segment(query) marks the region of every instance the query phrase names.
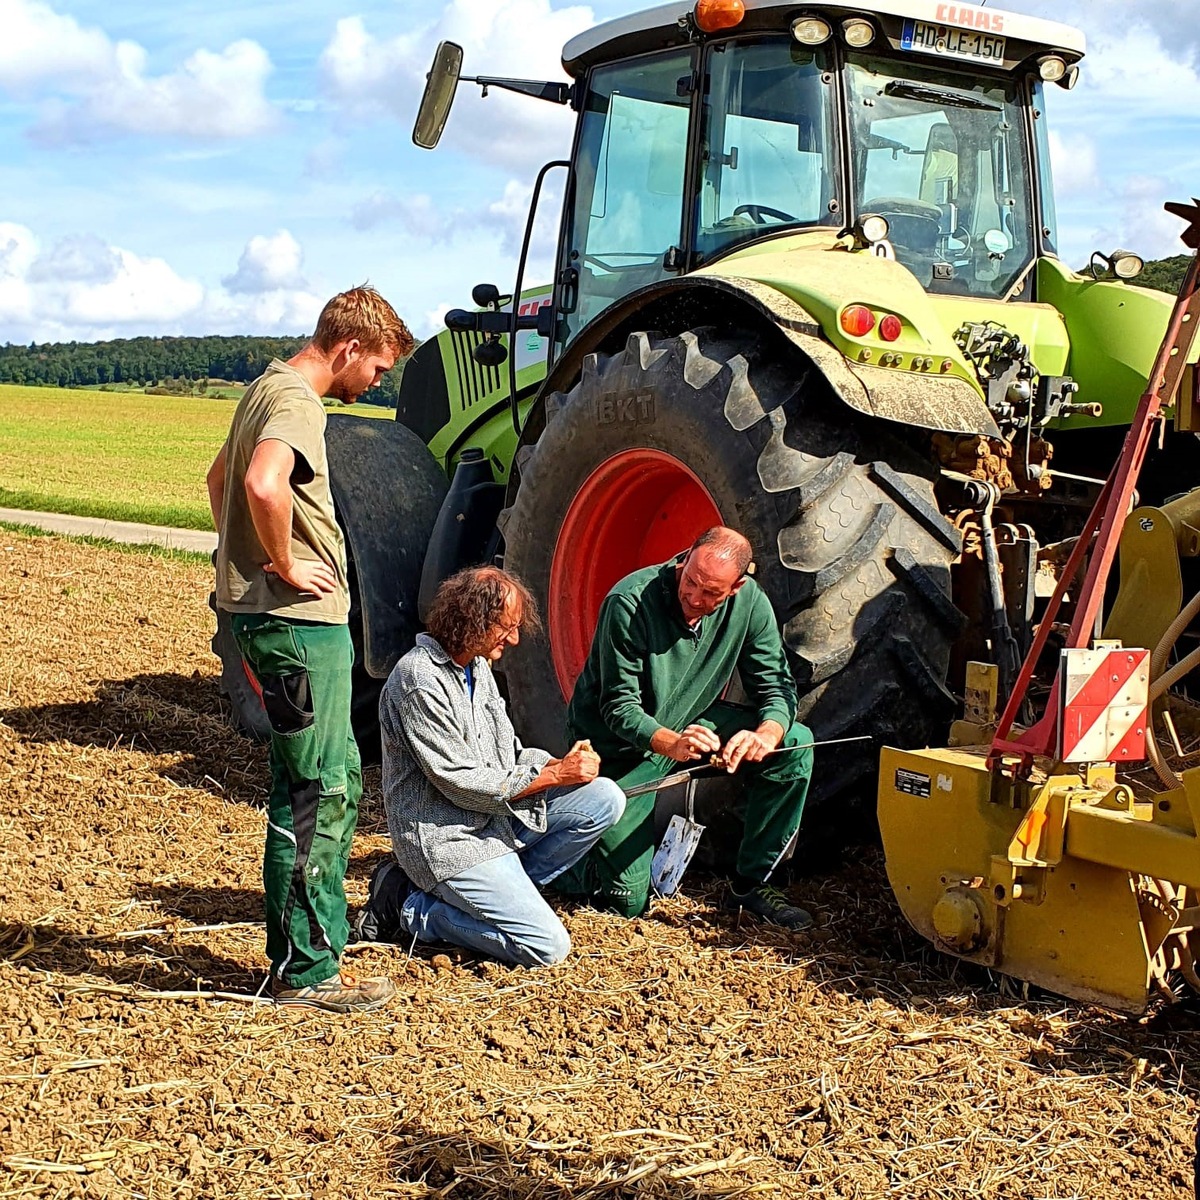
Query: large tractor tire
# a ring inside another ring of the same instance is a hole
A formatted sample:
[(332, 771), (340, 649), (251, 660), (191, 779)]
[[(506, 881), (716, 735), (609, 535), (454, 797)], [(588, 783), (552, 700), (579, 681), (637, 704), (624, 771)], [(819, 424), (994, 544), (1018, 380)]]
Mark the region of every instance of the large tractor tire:
[[(447, 485), (446, 476), (421, 439), (403, 425), (345, 414), (331, 414), (325, 436), (336, 513), (346, 541), (350, 600), (349, 627), (353, 644), (351, 721), (364, 763), (380, 761), (379, 695), (391, 665), (410, 647), (421, 627), (417, 614), (417, 596), (426, 549)], [(234, 725), (248, 735), (265, 740), (270, 729), (257, 687), (244, 668), (226, 613), (219, 612), (212, 647), (222, 662), (221, 688), (231, 705)]]
[(843, 840), (872, 827), (877, 745), (926, 745), (945, 736), (955, 701), (944, 685), (951, 646), (965, 620), (950, 600), (950, 566), (961, 548), (958, 533), (936, 508), (930, 463), (890, 430), (849, 410), (837, 400), (820, 373), (772, 332), (738, 334), (705, 328), (666, 339), (638, 332), (613, 356), (590, 355), (573, 390), (548, 397), (545, 433), (519, 459), (520, 487), (503, 520), (506, 565), (528, 582), (545, 610), (546, 636), (524, 640), (503, 662), (517, 728), (529, 743), (561, 749), (566, 700), (586, 657), (601, 601), (611, 586), (630, 570), (671, 557), (718, 520), (744, 532), (755, 549), (758, 580), (776, 608), (800, 697), (799, 714), (819, 739), (869, 733), (876, 744), (818, 753), (805, 830)]

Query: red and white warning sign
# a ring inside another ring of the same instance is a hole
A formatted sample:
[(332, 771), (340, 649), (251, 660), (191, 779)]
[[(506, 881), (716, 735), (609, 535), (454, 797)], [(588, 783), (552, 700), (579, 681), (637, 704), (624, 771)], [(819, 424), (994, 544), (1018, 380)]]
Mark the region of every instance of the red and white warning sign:
[(1062, 652), (1058, 759), (1064, 762), (1130, 762), (1145, 759), (1149, 688), (1149, 651), (1142, 649), (1110, 647), (1092, 649), (1067, 649)]

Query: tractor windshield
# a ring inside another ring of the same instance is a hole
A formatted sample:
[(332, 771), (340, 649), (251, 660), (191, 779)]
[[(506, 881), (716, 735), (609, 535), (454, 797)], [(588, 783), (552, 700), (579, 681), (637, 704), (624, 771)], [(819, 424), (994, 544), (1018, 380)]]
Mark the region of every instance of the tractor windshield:
[(708, 59), (703, 112), (696, 248), (704, 259), (737, 243), (781, 227), (837, 223), (836, 182), (838, 177), (832, 86), (824, 51), (807, 50), (791, 38), (715, 44)]
[(1032, 190), (1024, 147), (1024, 127), (1018, 82), (989, 81), (873, 57), (851, 57), (847, 65), (856, 212), (882, 214), (890, 223), (890, 237), (897, 259), (910, 269), (928, 291), (1002, 298), (1012, 289), (1034, 257)]

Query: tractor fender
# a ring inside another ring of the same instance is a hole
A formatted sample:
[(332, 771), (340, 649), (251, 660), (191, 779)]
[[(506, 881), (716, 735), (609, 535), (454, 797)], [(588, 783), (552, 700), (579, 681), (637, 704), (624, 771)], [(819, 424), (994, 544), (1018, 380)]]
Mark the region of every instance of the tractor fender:
[[(629, 334), (646, 326), (674, 335), (694, 326), (711, 323), (726, 328), (748, 318), (770, 322), (817, 366), (838, 398), (849, 407), (868, 416), (942, 432), (998, 437), (1002, 436), (980, 393), (967, 380), (851, 363), (823, 337), (820, 324), (802, 305), (776, 288), (753, 279), (694, 275), (660, 282), (629, 294), (594, 320), (551, 367), (539, 399), (539, 408), (549, 394), (568, 391), (579, 374), (586, 354), (619, 352)], [(544, 415), (537, 411), (526, 424), (522, 445), (536, 440), (543, 427)]]
[(326, 434), (331, 486), (338, 519), (347, 540), (352, 580), (351, 632), (357, 642), (356, 617), (361, 613), (361, 665), (372, 679), (385, 679), (398, 658), (409, 649), (420, 626), (417, 614), (417, 594), (429, 538), (448, 487), (448, 479), (422, 440), (400, 422), (334, 413), (328, 420)]

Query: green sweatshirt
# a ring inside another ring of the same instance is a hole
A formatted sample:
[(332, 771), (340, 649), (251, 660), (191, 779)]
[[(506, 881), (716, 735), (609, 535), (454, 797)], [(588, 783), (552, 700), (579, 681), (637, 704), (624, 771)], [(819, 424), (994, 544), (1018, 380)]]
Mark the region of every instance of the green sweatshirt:
[(587, 662), (576, 684), (566, 719), (571, 740), (588, 738), (599, 755), (626, 758), (650, 753), (650, 739), (663, 726), (680, 733), (722, 696), (736, 668), (749, 703), (759, 711), (759, 721), (774, 720), (787, 730), (795, 716), (796, 694), (772, 606), (753, 578), (694, 629), (687, 625), (678, 602), (676, 569), (682, 557), (637, 571), (619, 581), (605, 598)]

